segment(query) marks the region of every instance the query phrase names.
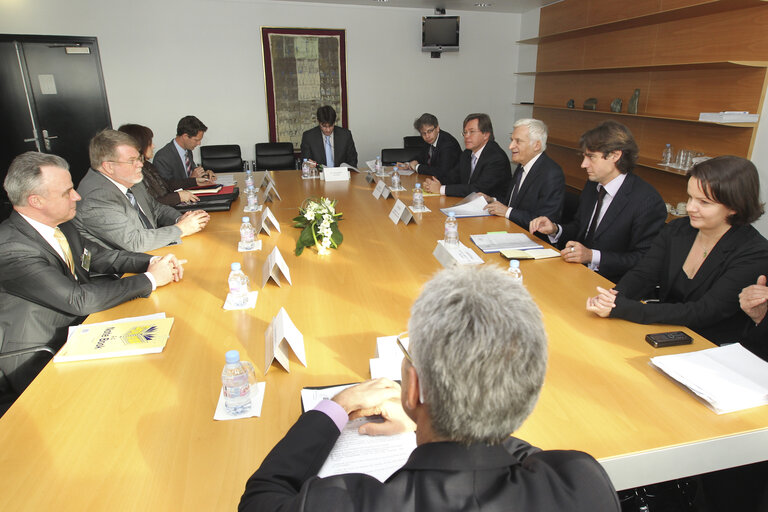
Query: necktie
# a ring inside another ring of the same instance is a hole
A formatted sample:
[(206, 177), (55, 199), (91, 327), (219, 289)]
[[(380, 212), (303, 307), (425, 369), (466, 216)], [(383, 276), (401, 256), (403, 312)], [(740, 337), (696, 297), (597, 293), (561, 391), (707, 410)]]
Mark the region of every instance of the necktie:
[(470, 178), (471, 178), (476, 166), (477, 160), (477, 155), (473, 154), (472, 157), (471, 163), (471, 167)]
[(427, 165), (432, 165), (432, 160), (434, 153), (435, 147), (432, 145), (430, 145), (428, 153)]
[(129, 188), (126, 192), (126, 195), (133, 208), (136, 210), (143, 224), (146, 229), (153, 229), (153, 227), (149, 220), (143, 212), (138, 204), (134, 195), (132, 191)]
[(508, 206), (511, 207), (518, 194), (522, 177), (523, 171), (524, 170), (522, 165), (518, 165), (513, 176), (513, 187)]
[(326, 165), (329, 167), (334, 167), (333, 153), (333, 149), (332, 149), (330, 136), (325, 136), (325, 143)]
[(598, 219), (601, 211), (603, 200), (607, 192), (604, 187), (600, 186), (600, 188), (593, 217), (588, 230), (585, 237), (585, 245), (590, 246), (598, 223)]
[(188, 177), (189, 177), (192, 171), (191, 158), (190, 160), (189, 154), (187, 151), (185, 154), (185, 170)]
[(71, 273), (75, 276), (75, 269), (74, 262), (70, 246), (65, 236), (59, 228), (55, 226), (54, 231), (54, 237), (58, 242), (64, 254), (66, 263)]

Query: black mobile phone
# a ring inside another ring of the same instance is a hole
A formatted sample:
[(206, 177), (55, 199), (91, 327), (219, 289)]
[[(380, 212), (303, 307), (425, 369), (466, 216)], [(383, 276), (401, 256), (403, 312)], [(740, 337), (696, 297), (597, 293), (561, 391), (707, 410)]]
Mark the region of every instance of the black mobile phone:
[(647, 334), (645, 338), (647, 342), (655, 348), (659, 348), (680, 345), (689, 344), (693, 341), (690, 336), (681, 331), (675, 331), (669, 332)]

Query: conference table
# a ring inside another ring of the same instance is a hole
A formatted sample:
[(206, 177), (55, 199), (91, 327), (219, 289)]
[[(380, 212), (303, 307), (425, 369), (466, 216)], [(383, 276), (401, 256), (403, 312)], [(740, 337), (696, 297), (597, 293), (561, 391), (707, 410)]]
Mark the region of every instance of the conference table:
[[(266, 203), (279, 222), (281, 232), (261, 233), (262, 251), (237, 253), (240, 219), (244, 214), (260, 226), (262, 213), (243, 214), (244, 197), (233, 202), (231, 211), (213, 213), (207, 229), (155, 254), (173, 253), (187, 260), (183, 280), (158, 289), (149, 296), (88, 317), (88, 323), (162, 312), (175, 320), (163, 353), (92, 361), (49, 364), (0, 421), (0, 510), (235, 510), (247, 478), (300, 414), (300, 388), (355, 382), (369, 378), (369, 359), (375, 356), (376, 338), (406, 331), (410, 307), (425, 282), (442, 267), (431, 253), (443, 233), (444, 216), (438, 209), (456, 203), (458, 198), (426, 197), (425, 204), (432, 212), (417, 214), (411, 224), (394, 223), (387, 217), (396, 199), (375, 199), (363, 174), (352, 173), (351, 181), (302, 180), (297, 171), (270, 172), (282, 199)], [(693, 395), (649, 365), (651, 356), (711, 348), (711, 343), (689, 330), (693, 345), (656, 350), (644, 341), (645, 333), (679, 329), (673, 326), (639, 325), (616, 319), (601, 319), (585, 310), (586, 298), (611, 283), (585, 267), (555, 259), (521, 261), (525, 284), (542, 311), (549, 340), (548, 372), (536, 410), (515, 435), (545, 449), (580, 449), (593, 455), (603, 464), (618, 490), (768, 459), (768, 406), (717, 416)], [(213, 415), (219, 396), (225, 351), (232, 349), (254, 363), (258, 379), (267, 383), (261, 417), (214, 422)], [(293, 253), (299, 232), (291, 223), (305, 197), (337, 198), (344, 242), (325, 256), (310, 248), (298, 257)], [(288, 372), (276, 364), (265, 369), (265, 329), (282, 306), (305, 338), (307, 368), (292, 355)], [(254, 310), (223, 311), (230, 263), (239, 261), (259, 295)], [(490, 265), (508, 265), (499, 253), (483, 254), (469, 241), (470, 234), (522, 230), (502, 217), (460, 218), (460, 239)], [(293, 284), (270, 281), (261, 289), (262, 265), (275, 246), (286, 260)], [(409, 205), (412, 185), (420, 176), (403, 177), (407, 191), (394, 194)]]

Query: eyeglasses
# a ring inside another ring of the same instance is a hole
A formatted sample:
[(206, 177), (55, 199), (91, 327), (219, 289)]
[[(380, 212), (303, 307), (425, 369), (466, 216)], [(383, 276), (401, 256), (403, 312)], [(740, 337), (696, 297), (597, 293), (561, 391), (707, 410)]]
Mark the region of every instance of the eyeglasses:
[(407, 332), (399, 333), (396, 339), (396, 343), (403, 353), (404, 357), (408, 360), (411, 365), (414, 365), (413, 360), (408, 351), (402, 343), (401, 338), (405, 338), (408, 334)]
[(466, 130), (461, 132), (464, 137), (469, 136), (467, 135), (471, 136), (477, 133), (483, 133), (479, 130)]
[(422, 136), (426, 136), (430, 135), (434, 133), (436, 129), (435, 127), (434, 127), (430, 129), (426, 129), (422, 131), (420, 131), (420, 135)]
[(142, 164), (145, 160), (144, 156), (140, 156), (135, 158), (131, 158), (126, 161), (109, 161), (107, 162), (118, 164), (128, 164), (134, 166), (138, 164)]

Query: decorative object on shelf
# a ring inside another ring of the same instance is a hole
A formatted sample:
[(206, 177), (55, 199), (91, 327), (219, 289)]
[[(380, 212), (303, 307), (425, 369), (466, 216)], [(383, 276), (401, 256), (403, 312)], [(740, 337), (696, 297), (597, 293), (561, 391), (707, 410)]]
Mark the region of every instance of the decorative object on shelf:
[(343, 242), (343, 236), (338, 227), (338, 222), (342, 217), (342, 213), (334, 211), (337, 201), (326, 198), (306, 198), (300, 207), (300, 215), (293, 219), (294, 227), (303, 229), (297, 241), (295, 252), (296, 256), (300, 256), (305, 247), (315, 246), (320, 254), (328, 254), (330, 248), (337, 248)]
[(584, 110), (596, 110), (597, 108), (597, 99), (593, 97), (589, 98), (584, 102), (583, 107)]
[(629, 114), (638, 114), (638, 106), (640, 91), (640, 89), (635, 89), (628, 103), (628, 110), (627, 110)]
[(566, 105), (568, 107), (566, 108), (574, 109), (575, 107), (575, 100), (573, 99), (569, 99)]
[(614, 112), (620, 113), (622, 109), (623, 102), (621, 98), (616, 98), (611, 102), (610, 107), (611, 111)]

